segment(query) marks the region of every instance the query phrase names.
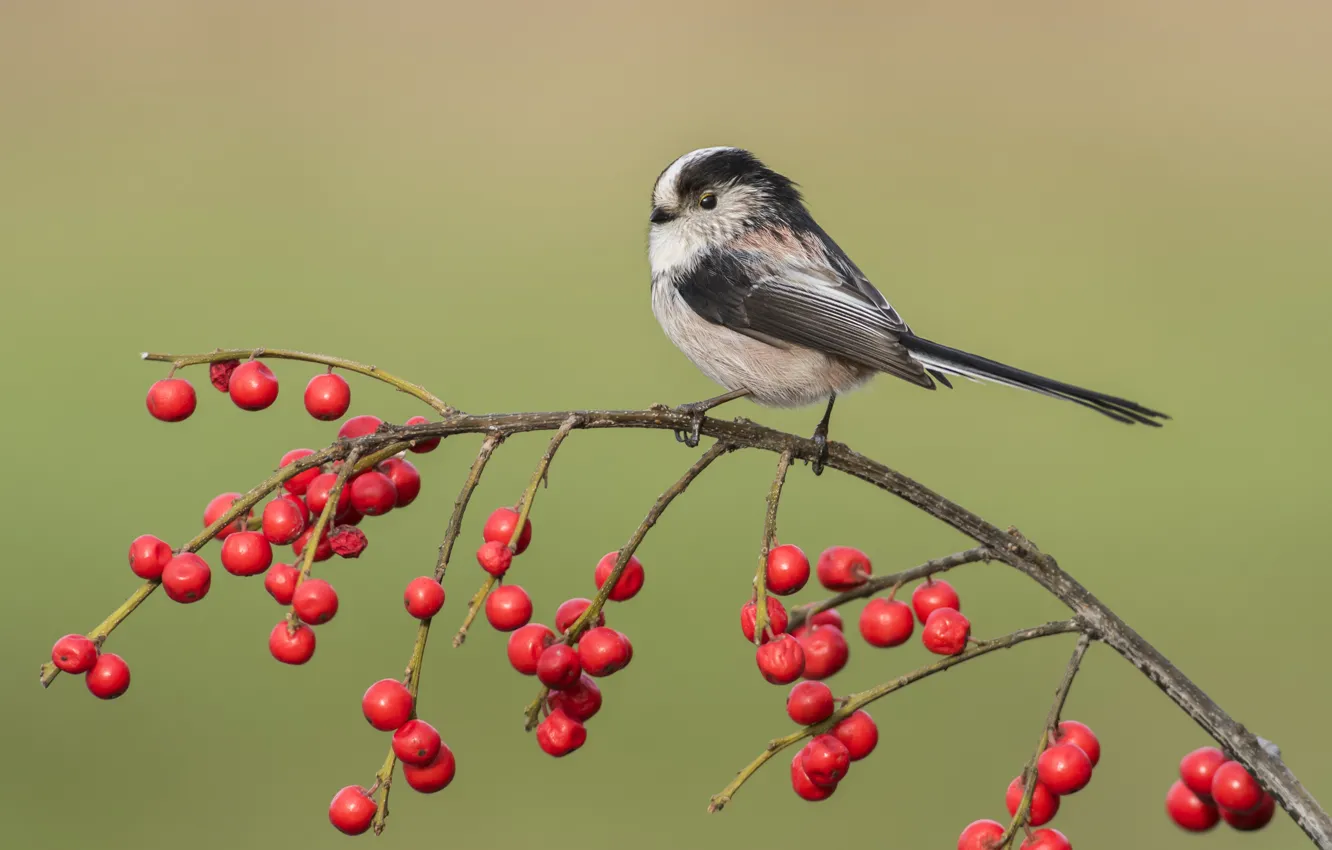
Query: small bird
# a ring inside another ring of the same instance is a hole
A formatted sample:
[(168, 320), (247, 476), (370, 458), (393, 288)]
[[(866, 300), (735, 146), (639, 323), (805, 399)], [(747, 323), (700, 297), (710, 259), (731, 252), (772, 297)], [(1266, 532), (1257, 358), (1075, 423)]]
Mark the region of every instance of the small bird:
[(1037, 375), (918, 336), (850, 258), (812, 218), (795, 183), (739, 147), (709, 147), (676, 158), (658, 177), (653, 189), (649, 236), (653, 312), (668, 337), (705, 375), (728, 390), (720, 396), (680, 407), (692, 415), (692, 432), (676, 436), (696, 446), (704, 412), (724, 402), (746, 396), (764, 406), (799, 407), (826, 400), (827, 408), (812, 437), (820, 450), (812, 468), (819, 473), (826, 458), (829, 422), (836, 397), (864, 384), (877, 373), (888, 373), (925, 389), (936, 390), (936, 381), (951, 389), (948, 374), (1006, 385), (1077, 403), (1121, 423), (1158, 426), (1169, 416), (1131, 401)]

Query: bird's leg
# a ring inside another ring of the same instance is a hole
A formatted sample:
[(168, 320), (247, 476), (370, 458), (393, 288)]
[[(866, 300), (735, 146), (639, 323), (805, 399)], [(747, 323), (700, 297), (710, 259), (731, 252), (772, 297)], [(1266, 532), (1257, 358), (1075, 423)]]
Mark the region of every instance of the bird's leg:
[(836, 394), (832, 393), (829, 398), (828, 405), (822, 418), (811, 437), (819, 452), (811, 464), (811, 468), (815, 475), (821, 475), (828, 453), (827, 439), (829, 431), (830, 418), (836, 398)]
[(748, 390), (744, 388), (730, 391), (721, 395), (700, 401), (681, 405), (676, 409), (691, 416), (691, 426), (688, 432), (679, 429), (675, 434), (677, 441), (683, 442), (690, 447), (696, 447), (699, 443), (702, 420), (708, 411), (727, 402), (751, 395)]

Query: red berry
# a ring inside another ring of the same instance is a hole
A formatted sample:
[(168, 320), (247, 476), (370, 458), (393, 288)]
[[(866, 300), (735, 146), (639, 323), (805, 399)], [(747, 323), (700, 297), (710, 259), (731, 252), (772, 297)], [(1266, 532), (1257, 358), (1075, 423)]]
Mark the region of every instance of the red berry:
[(186, 604), (196, 602), (201, 599), (208, 593), (211, 582), (211, 571), (207, 563), (195, 553), (183, 553), (172, 558), (164, 568), (161, 580), (163, 589), (169, 598), (174, 601)]
[(812, 782), (805, 772), (803, 766), (804, 748), (792, 758), (790, 773), (792, 786), (796, 794), (807, 801), (820, 801), (828, 798), (835, 790), (835, 786), (829, 787), (821, 787)]
[(948, 582), (941, 580), (933, 580), (917, 585), (912, 594), (911, 603), (917, 617), (923, 625), (927, 620), (931, 612), (939, 608), (950, 608), (956, 611), (960, 611), (960, 600), (955, 590)]
[(172, 549), (167, 543), (152, 535), (141, 535), (133, 541), (129, 550), (129, 562), (132, 572), (141, 578), (152, 580), (160, 579), (163, 569), (173, 556)]
[[(326, 529), (321, 535), (317, 543), (313, 560), (317, 562), (323, 561), (332, 557), (333, 552)], [(306, 529), (293, 543), (292, 548), (293, 552), (298, 559), (303, 558), (305, 548), (314, 532), (314, 525)]]
[(405, 765), (425, 766), (434, 760), (442, 744), (441, 738), (437, 730), (428, 723), (417, 719), (407, 721), (394, 732), (392, 739), (392, 747), (397, 757)]
[(547, 698), (547, 705), (550, 710), (561, 709), (570, 717), (581, 722), (585, 722), (597, 713), (602, 704), (602, 695), (595, 681), (584, 673), (575, 684), (563, 690), (551, 691)]
[(456, 774), (456, 763), (454, 755), (446, 744), (441, 743), (438, 752), (431, 762), (423, 766), (403, 764), (404, 777), (411, 788), (421, 793), (435, 793), (448, 786)]
[(859, 630), (865, 641), (874, 647), (894, 647), (905, 643), (913, 634), (915, 622), (914, 616), (909, 606), (902, 602), (885, 598), (876, 598), (870, 600), (862, 610), (859, 620)]
[(788, 716), (795, 722), (801, 725), (810, 725), (821, 722), (831, 716), (835, 708), (834, 697), (829, 687), (819, 682), (806, 681), (796, 684), (788, 695), (786, 705)]
[(1254, 831), (1265, 827), (1271, 820), (1275, 812), (1275, 801), (1270, 795), (1264, 794), (1263, 798), (1257, 808), (1250, 812), (1242, 813), (1223, 808), (1220, 809), (1220, 817), (1231, 827), (1240, 831)]
[(537, 661), (537, 678), (550, 689), (559, 690), (573, 686), (578, 680), (582, 672), (578, 654), (572, 647), (562, 643), (557, 643), (545, 648)]
[(94, 641), (82, 635), (70, 634), (62, 637), (54, 643), (51, 653), (52, 662), (61, 671), (74, 674), (84, 673), (93, 668), (98, 658), (98, 649)]
[[(609, 600), (618, 602), (630, 600), (640, 591), (644, 583), (645, 574), (642, 564), (635, 556), (631, 556), (619, 578), (609, 593)], [(619, 551), (609, 553), (602, 557), (595, 568), (594, 577), (596, 587), (600, 590), (609, 579), (619, 555)]]
[(544, 624), (532, 623), (521, 627), (511, 633), (507, 643), (507, 655), (511, 665), (523, 675), (536, 675), (538, 661), (544, 649), (552, 643), (555, 637), (554, 632)]
[[(1054, 818), (1060, 807), (1060, 798), (1049, 790), (1039, 779), (1034, 786), (1028, 817), (1028, 824), (1033, 827), (1042, 826)], [(1008, 786), (1005, 796), (1005, 804), (1011, 817), (1015, 816), (1025, 790), (1025, 784), (1022, 776), (1018, 776)]]
[(297, 586), (293, 594), (292, 605), (297, 615), (302, 621), (312, 625), (319, 625), (330, 621), (336, 615), (339, 602), (334, 588), (324, 579), (308, 579)]
[(165, 422), (177, 422), (188, 418), (196, 409), (197, 400), (194, 388), (187, 380), (176, 378), (157, 381), (151, 386), (146, 398), (146, 406), (152, 417)]
[(798, 639), (804, 655), (804, 667), (803, 676), (808, 679), (817, 680), (825, 679), (842, 670), (849, 658), (849, 647), (840, 629), (830, 626), (820, 626), (805, 631)]
[(421, 487), (421, 477), (415, 466), (405, 459), (393, 457), (386, 460), (379, 464), (379, 471), (388, 476), (394, 485), (396, 496), (395, 507), (402, 508), (412, 503), (420, 493)]
[(929, 614), (922, 632), (922, 641), (929, 651), (942, 655), (957, 655), (965, 649), (970, 633), (970, 623), (964, 615), (952, 608), (936, 608)]
[(768, 554), (766, 567), (765, 580), (769, 591), (780, 596), (792, 595), (804, 587), (810, 577), (810, 564), (802, 549), (793, 545), (782, 545), (774, 548)]
[(386, 474), (374, 470), (370, 470), (354, 478), (349, 484), (351, 504), (354, 510), (366, 516), (378, 516), (389, 512), (396, 504), (398, 497), (395, 484)]
[(876, 725), (868, 713), (863, 710), (857, 710), (834, 726), (830, 732), (847, 746), (852, 761), (858, 761), (869, 755), (877, 745), (879, 736)]
[(281, 605), (290, 605), (300, 572), (296, 567), (283, 563), (276, 563), (265, 574), (264, 584), (265, 588), (274, 599)]
[(300, 623), (295, 626), (294, 631), (289, 628), (287, 621), (283, 619), (271, 630), (269, 638), (269, 650), (275, 659), (285, 664), (300, 665), (310, 660), (315, 650), (316, 639), (313, 630), (307, 625)]
[(429, 619), (436, 615), (442, 608), (445, 601), (445, 592), (442, 586), (430, 576), (420, 576), (409, 582), (404, 593), (404, 607), (410, 615), (418, 619)]
[[(441, 438), (423, 439), (410, 447), (410, 449), (413, 453), (427, 453), (432, 451), (438, 447), (441, 442)], [(426, 424), (428, 421), (424, 416), (413, 416), (407, 420), (404, 424), (409, 426)]]
[[(305, 470), (286, 480), (283, 485), (286, 490), (294, 496), (301, 496), (305, 494), (309, 483), (321, 473), (318, 465)], [(280, 467), (289, 465), (304, 458), (316, 454), (312, 450), (304, 448), (290, 450), (281, 457)]]
[[(562, 634), (566, 632), (591, 604), (591, 600), (584, 598), (573, 598), (561, 603), (556, 612), (554, 621), (556, 631)], [(593, 627), (605, 626), (605, 617), (604, 610), (599, 612)]]
[(1093, 767), (1097, 765), (1099, 761), (1101, 750), (1099, 742), (1092, 730), (1086, 725), (1077, 721), (1067, 720), (1061, 722), (1058, 727), (1055, 740), (1056, 743), (1069, 743), (1079, 747), (1086, 753)]
[[(785, 633), (788, 625), (789, 619), (787, 612), (781, 602), (775, 596), (766, 596), (766, 606), (768, 623), (763, 634), (760, 638), (760, 644), (770, 641), (769, 632), (773, 635)], [(740, 614), (740, 623), (743, 634), (748, 642), (753, 643), (755, 639), (755, 632), (757, 608), (755, 601), (749, 601), (742, 606)]]
[(262, 410), (272, 405), (278, 396), (279, 389), (276, 377), (268, 366), (256, 359), (241, 364), (232, 372), (229, 382), (229, 391), (232, 401), (243, 410), (252, 411)]
[(272, 544), (283, 545), (292, 543), (304, 530), (305, 520), (295, 498), (283, 497), (271, 501), (265, 505), (262, 515), (262, 529), (264, 537)]
[(605, 627), (597, 627), (589, 630), (581, 636), (578, 646), (579, 659), (585, 672), (594, 677), (608, 676), (627, 666), (632, 657), (632, 647), (625, 636), (613, 629)]
[(126, 692), (130, 684), (130, 671), (128, 666), (120, 656), (112, 653), (106, 653), (98, 656), (86, 675), (86, 684), (90, 692), (100, 699), (108, 700), (117, 698)]
[(779, 635), (772, 640), (758, 647), (756, 654), (756, 662), (763, 678), (770, 683), (780, 685), (789, 684), (802, 675), (805, 667), (805, 654), (799, 641), (789, 635)]
[(331, 421), (341, 418), (346, 412), (350, 404), (351, 396), (350, 388), (345, 379), (333, 372), (314, 376), (308, 383), (304, 393), (304, 404), (307, 411), (316, 419), (323, 421)]
[(263, 573), (272, 563), (272, 548), (265, 536), (257, 532), (243, 531), (229, 536), (223, 543), (220, 558), (222, 565), (229, 573), (239, 576), (251, 576)]
[(813, 783), (822, 787), (835, 786), (845, 776), (850, 764), (849, 750), (837, 737), (827, 734), (815, 736), (805, 747), (802, 753), (802, 766), (805, 773)]
[(210, 383), (220, 392), (228, 392), (230, 377), (241, 361), (234, 359), (212, 362), (209, 369)]
[(476, 557), (481, 567), (492, 576), (499, 577), (503, 576), (511, 566), (513, 555), (505, 544), (495, 541), (491, 541), (482, 544), (477, 551)]
[(586, 730), (582, 723), (566, 714), (562, 709), (555, 709), (538, 726), (536, 732), (537, 741), (542, 750), (555, 757), (561, 757), (580, 748), (586, 742)]
[(353, 439), (375, 433), (382, 424), (384, 420), (372, 415), (359, 415), (348, 419), (339, 429), (336, 436), (340, 439)]
[[(510, 508), (499, 508), (493, 512), (487, 520), (483, 529), (483, 538), (485, 542), (498, 542), (508, 547), (517, 523), (518, 513)], [(532, 527), (530, 519), (528, 519), (514, 549), (514, 554), (521, 555), (527, 548), (530, 543), (532, 532)]]
[(329, 808), (329, 820), (340, 831), (348, 835), (361, 835), (369, 829), (378, 810), (377, 804), (363, 787), (356, 786), (347, 786), (340, 790), (331, 801)]
[(410, 717), (413, 706), (413, 699), (407, 687), (397, 680), (391, 679), (383, 679), (371, 685), (364, 694), (362, 700), (363, 713), (372, 726), (381, 731), (392, 731), (403, 725)]
[(1211, 797), (1219, 807), (1237, 813), (1248, 813), (1254, 811), (1263, 801), (1264, 791), (1254, 778), (1238, 761), (1227, 761), (1215, 770), (1211, 790)]
[(1090, 760), (1080, 748), (1068, 743), (1053, 746), (1041, 753), (1037, 763), (1038, 778), (1052, 793), (1062, 796), (1074, 793), (1085, 787), (1091, 779), (1092, 769)]
[(824, 551), (819, 557), (816, 568), (818, 579), (825, 588), (834, 591), (848, 590), (864, 583), (872, 573), (871, 562), (867, 555), (861, 551), (852, 547), (834, 546)]
[(957, 845), (958, 850), (994, 850), (1005, 831), (1005, 827), (997, 822), (989, 819), (973, 821), (960, 834)]
[(1063, 834), (1054, 828), (1037, 829), (1020, 845), (1020, 850), (1071, 850), (1071, 844)]
[(828, 625), (833, 626), (845, 632), (844, 623), (842, 616), (838, 610), (834, 608), (825, 610), (811, 616), (806, 623), (806, 627), (811, 627), (823, 625)]
[(1171, 820), (1184, 830), (1192, 832), (1205, 832), (1216, 826), (1220, 819), (1221, 815), (1216, 806), (1209, 799), (1204, 799), (1194, 792), (1182, 781), (1177, 780), (1171, 786), (1167, 793), (1165, 800), (1166, 811)]
[[(240, 498), (240, 493), (222, 493), (215, 497), (207, 504), (203, 517), (203, 526), (207, 528), (217, 521), (232, 508), (235, 501)], [(231, 534), (244, 529), (246, 517), (243, 515), (223, 528), (215, 535), (215, 539), (221, 541)]]
[(1227, 761), (1225, 754), (1217, 747), (1205, 746), (1189, 753), (1181, 760), (1179, 768), (1180, 778), (1190, 790), (1199, 795), (1210, 798), (1213, 778), (1216, 770)]
[(357, 558), (368, 546), (367, 536), (359, 529), (349, 525), (338, 525), (332, 529), (328, 536), (329, 546), (332, 552), (344, 558)]
[[(305, 498), (308, 509), (314, 514), (320, 514), (327, 505), (338, 476), (333, 472), (319, 474), (309, 484), (306, 489)], [(335, 513), (344, 512), (351, 504), (351, 496), (349, 487), (344, 486), (340, 492), (334, 509)]]
[(513, 585), (504, 585), (491, 592), (485, 601), (485, 614), (490, 625), (500, 631), (509, 632), (529, 623), (533, 612), (533, 605), (531, 599), (521, 586)]

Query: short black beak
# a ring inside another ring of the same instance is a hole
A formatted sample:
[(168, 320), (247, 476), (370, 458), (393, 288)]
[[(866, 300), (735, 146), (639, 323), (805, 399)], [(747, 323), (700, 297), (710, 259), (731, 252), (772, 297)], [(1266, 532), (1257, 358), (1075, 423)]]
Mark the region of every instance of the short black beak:
[(674, 215), (662, 207), (654, 206), (651, 211), (650, 222), (654, 224), (663, 224), (672, 221), (675, 217)]

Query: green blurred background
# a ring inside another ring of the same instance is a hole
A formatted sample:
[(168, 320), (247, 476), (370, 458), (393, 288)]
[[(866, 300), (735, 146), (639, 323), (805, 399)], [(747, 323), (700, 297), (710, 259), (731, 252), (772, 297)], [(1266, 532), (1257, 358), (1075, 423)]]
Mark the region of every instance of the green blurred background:
[[(361, 720), (357, 699), (369, 682), (401, 671), (415, 630), (400, 609), (402, 584), (427, 569), (476, 438), (459, 438), (420, 460), (426, 489), (413, 508), (370, 523), (366, 556), (322, 567), (344, 600), (311, 665), (288, 670), (269, 659), (264, 638), (279, 612), (257, 582), (218, 576), (208, 600), (186, 609), (155, 596), (109, 642), (134, 668), (127, 696), (101, 704), (68, 675), (43, 693), (34, 674), (58, 634), (90, 628), (134, 587), (123, 553), (137, 533), (187, 539), (211, 495), (256, 483), (288, 447), (326, 444), (334, 431), (299, 408), (307, 365), (276, 363), (283, 395), (265, 414), (241, 413), (192, 370), (201, 409), (180, 426), (150, 420), (142, 396), (164, 368), (139, 362), (137, 352), (276, 345), (339, 354), (403, 373), (469, 411), (678, 404), (716, 390), (667, 343), (650, 314), (644, 245), (649, 189), (659, 170), (683, 151), (714, 144), (746, 145), (803, 184), (816, 214), (922, 334), (1165, 409), (1177, 419), (1160, 433), (1121, 427), (1067, 404), (972, 383), (931, 395), (886, 378), (841, 403), (833, 434), (1002, 524), (1017, 523), (1243, 722), (1280, 745), (1310, 791), (1332, 800), (1324, 533), (1329, 471), (1328, 274), (1332, 267), (1332, 11), (1318, 2), (949, 3), (134, 3), (4, 4), (0, 16), (0, 379), (8, 475), (0, 510), (9, 523), (0, 632), (4, 844), (17, 848), (342, 846), (324, 811), (337, 787), (371, 780), (389, 741)], [(481, 626), (461, 651), (446, 641), (480, 577), (468, 554), (488, 508), (514, 500), (546, 439), (531, 435), (507, 443), (483, 484), (449, 583), (444, 634), (428, 653), (421, 706), (458, 754), (458, 780), (433, 798), (399, 786), (382, 846), (500, 848), (950, 846), (968, 820), (1002, 815), (1003, 789), (1027, 757), (1072, 641), (1056, 638), (986, 659), (875, 705), (884, 742), (827, 804), (796, 804), (781, 763), (761, 773), (722, 815), (705, 815), (706, 801), (772, 736), (787, 731), (782, 690), (762, 683), (735, 623), (756, 555), (771, 455), (728, 457), (674, 508), (642, 547), (648, 589), (610, 617), (635, 640), (635, 665), (609, 682), (586, 749), (560, 762), (541, 755), (518, 716), (534, 685), (506, 667), (502, 637)], [(1066, 711), (1099, 731), (1106, 753), (1090, 788), (1067, 802), (1056, 823), (1079, 847), (1299, 847), (1304, 839), (1283, 813), (1261, 836), (1178, 834), (1161, 811), (1179, 757), (1206, 738), (1129, 664), (1095, 646)], [(514, 573), (548, 619), (563, 598), (590, 593), (595, 559), (622, 543), (654, 498), (695, 456), (663, 433), (573, 435), (536, 507), (537, 541)], [(788, 484), (780, 535), (813, 554), (834, 543), (862, 546), (884, 573), (966, 546), (957, 534), (864, 484), (800, 468)], [(1034, 584), (998, 565), (953, 574), (979, 635), (994, 635), (1062, 613)], [(923, 663), (920, 646), (873, 652), (858, 640), (834, 690), (853, 692)], [(352, 409), (400, 420), (421, 411), (407, 398), (360, 379)], [(764, 411), (742, 402), (726, 412), (808, 433), (820, 411)]]

